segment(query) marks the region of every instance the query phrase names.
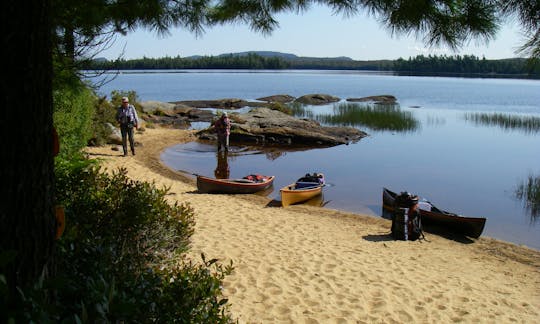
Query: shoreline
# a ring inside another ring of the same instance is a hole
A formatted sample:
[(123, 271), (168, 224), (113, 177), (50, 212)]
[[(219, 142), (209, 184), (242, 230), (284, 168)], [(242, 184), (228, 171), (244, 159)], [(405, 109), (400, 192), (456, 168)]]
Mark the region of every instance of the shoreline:
[(224, 265), (233, 260), (234, 272), (224, 280), (224, 296), (229, 299), (232, 315), (242, 323), (264, 323), (393, 322), (449, 322), (453, 321), (476, 322), (538, 322), (540, 318), (540, 251), (483, 236), (471, 244), (464, 244), (431, 234), (426, 235), (427, 240), (411, 242), (395, 241), (389, 236), (390, 220), (323, 208), (299, 205), (285, 209), (272, 204), (270, 198), (254, 195), (220, 195), (198, 194), (194, 179), (182, 173), (170, 169), (161, 162), (160, 153), (168, 146), (194, 140), (193, 131), (162, 128), (156, 128), (136, 133), (135, 138), (138, 143), (136, 156), (121, 157), (121, 152), (112, 150), (113, 145), (86, 148), (89, 157), (102, 159), (104, 168), (110, 171), (124, 166), (133, 180), (153, 182), (158, 186), (171, 188), (167, 199), (173, 202), (187, 202), (194, 208), (196, 224), (189, 255), (197, 261), (203, 252), (208, 258), (218, 258)]

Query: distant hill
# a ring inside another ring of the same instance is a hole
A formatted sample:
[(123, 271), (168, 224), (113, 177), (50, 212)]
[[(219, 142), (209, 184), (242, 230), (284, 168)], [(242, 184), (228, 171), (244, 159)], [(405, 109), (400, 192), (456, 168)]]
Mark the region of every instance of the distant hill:
[[(353, 59), (348, 57), (343, 56), (337, 57), (303, 57), (295, 55), (296, 54), (278, 52), (274, 51), (243, 51), (245, 52), (227, 53), (217, 55), (218, 57), (235, 56), (246, 56), (250, 54), (255, 54), (265, 58), (272, 57), (277, 57), (282, 59), (291, 61), (298, 60), (319, 60), (342, 61), (353, 61)], [(195, 59), (203, 57), (199, 55), (190, 56), (185, 58), (191, 58)]]

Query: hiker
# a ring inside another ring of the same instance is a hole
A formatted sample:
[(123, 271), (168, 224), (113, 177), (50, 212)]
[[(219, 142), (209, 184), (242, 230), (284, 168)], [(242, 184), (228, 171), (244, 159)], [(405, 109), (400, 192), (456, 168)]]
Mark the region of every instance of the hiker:
[(228, 153), (229, 145), (229, 138), (231, 125), (230, 121), (226, 112), (223, 112), (218, 120), (215, 121), (213, 125), (217, 133), (218, 145), (217, 143), (218, 153), (222, 148)]
[(122, 135), (123, 155), (127, 156), (128, 152), (127, 147), (127, 139), (129, 139), (130, 146), (132, 154), (135, 155), (135, 148), (134, 139), (133, 128), (138, 129), (138, 118), (137, 113), (134, 106), (129, 103), (129, 99), (126, 97), (122, 97), (122, 103), (117, 110), (116, 119), (120, 125), (121, 135)]

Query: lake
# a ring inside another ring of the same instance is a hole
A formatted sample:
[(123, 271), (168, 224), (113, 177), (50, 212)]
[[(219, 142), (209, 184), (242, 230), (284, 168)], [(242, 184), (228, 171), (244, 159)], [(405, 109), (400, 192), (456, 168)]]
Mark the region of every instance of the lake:
[[(142, 101), (149, 100), (168, 101), (235, 98), (250, 100), (276, 94), (288, 94), (296, 97), (313, 93), (323, 93), (345, 98), (389, 94), (397, 97), (400, 113), (413, 121), (415, 126), (404, 130), (380, 129), (368, 124), (346, 122), (370, 134), (356, 143), (329, 148), (305, 150), (279, 150), (268, 148), (247, 148), (233, 145), (226, 160), (218, 158), (213, 145), (202, 143), (190, 143), (171, 147), (162, 153), (162, 160), (173, 169), (210, 176), (214, 176), (215, 169), (226, 163), (233, 178), (255, 173), (276, 175), (273, 191), (267, 192), (268, 197), (279, 200), (279, 188), (293, 181), (307, 172), (323, 172), (329, 184), (321, 201), (314, 202), (329, 208), (380, 216), (382, 188), (386, 187), (394, 191), (409, 191), (427, 198), (441, 208), (464, 215), (488, 218), (483, 235), (540, 249), (539, 217), (517, 195), (518, 190), (531, 178), (540, 177), (540, 132), (523, 127), (512, 127), (471, 117), (498, 114), (510, 114), (517, 118), (540, 117), (540, 80), (414, 77), (354, 71), (189, 71), (143, 71), (124, 73), (100, 88), (100, 94), (109, 95), (112, 90), (135, 90)], [(330, 125), (329, 117), (341, 114), (337, 105), (305, 107), (300, 114)], [(192, 125), (197, 128), (208, 126), (204, 123)]]

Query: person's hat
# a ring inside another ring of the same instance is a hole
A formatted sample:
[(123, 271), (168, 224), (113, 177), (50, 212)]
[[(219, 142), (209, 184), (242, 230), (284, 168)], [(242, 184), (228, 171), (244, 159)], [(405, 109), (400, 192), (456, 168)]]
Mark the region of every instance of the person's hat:
[(222, 115), (223, 117), (227, 117), (228, 116), (227, 112), (223, 112)]
[(129, 102), (129, 98), (127, 97), (122, 97), (122, 99), (121, 99), (123, 103), (126, 102), (126, 103)]

